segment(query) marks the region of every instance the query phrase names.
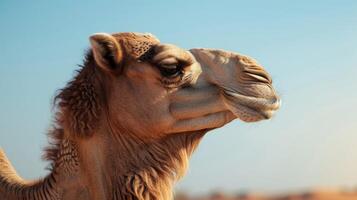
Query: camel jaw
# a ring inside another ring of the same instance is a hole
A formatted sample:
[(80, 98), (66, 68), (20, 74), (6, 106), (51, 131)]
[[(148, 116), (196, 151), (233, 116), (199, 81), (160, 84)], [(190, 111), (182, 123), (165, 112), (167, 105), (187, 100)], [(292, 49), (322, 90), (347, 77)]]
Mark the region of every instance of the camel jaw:
[(224, 89), (223, 92), (228, 106), (231, 111), (235, 116), (243, 121), (248, 122), (254, 122), (262, 120), (270, 119), (279, 108), (281, 104), (281, 100), (277, 97), (267, 99), (263, 98), (248, 96), (230, 90)]

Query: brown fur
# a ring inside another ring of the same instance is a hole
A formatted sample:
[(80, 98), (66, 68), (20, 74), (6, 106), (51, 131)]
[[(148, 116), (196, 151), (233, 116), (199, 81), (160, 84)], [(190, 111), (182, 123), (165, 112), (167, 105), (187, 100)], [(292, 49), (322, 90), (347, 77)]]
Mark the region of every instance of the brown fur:
[(92, 54), (88, 52), (87, 58), (84, 62), (84, 66), (78, 72), (77, 76), (70, 82), (67, 85), (56, 97), (55, 99), (57, 103), (59, 111), (56, 116), (57, 120), (57, 124), (61, 127), (65, 127), (73, 136), (89, 136), (93, 134), (99, 120), (102, 108), (103, 99), (101, 99), (100, 90), (101, 87), (98, 78), (98, 70), (90, 63), (93, 62)]

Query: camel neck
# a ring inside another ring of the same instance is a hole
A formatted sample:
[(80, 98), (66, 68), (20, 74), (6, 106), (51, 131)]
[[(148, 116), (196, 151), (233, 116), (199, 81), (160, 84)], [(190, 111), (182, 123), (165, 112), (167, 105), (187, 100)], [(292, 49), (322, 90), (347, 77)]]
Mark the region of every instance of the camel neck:
[(116, 199), (120, 200), (133, 199), (142, 200), (146, 199), (159, 200), (171, 200), (174, 183), (184, 175), (188, 166), (188, 160), (194, 150), (198, 144), (204, 133), (191, 134), (186, 133), (168, 136), (159, 140), (155, 140), (147, 143), (131, 141), (134, 139), (122, 136), (120, 141), (109, 139), (104, 132), (100, 134), (94, 134), (93, 138), (79, 142), (78, 147), (81, 180), (85, 183), (86, 187), (84, 191), (88, 191), (88, 195), (94, 199)]
[(155, 200), (171, 200), (174, 183), (184, 175), (188, 166), (188, 160), (194, 149), (196, 148), (204, 133), (182, 133), (165, 137), (145, 143), (132, 141), (126, 137), (122, 138), (123, 143), (108, 138), (113, 138), (107, 134), (97, 132), (90, 138), (82, 139), (75, 141), (64, 139), (60, 133), (54, 148), (47, 150), (47, 158), (52, 160), (51, 173), (43, 179), (33, 182), (26, 182), (17, 177), (15, 172), (4, 154), (0, 154), (0, 160), (1, 172), (8, 175), (10, 177), (0, 177), (0, 195), (9, 200), (27, 199), (50, 200), (54, 199), (99, 200), (144, 200), (148, 199)]

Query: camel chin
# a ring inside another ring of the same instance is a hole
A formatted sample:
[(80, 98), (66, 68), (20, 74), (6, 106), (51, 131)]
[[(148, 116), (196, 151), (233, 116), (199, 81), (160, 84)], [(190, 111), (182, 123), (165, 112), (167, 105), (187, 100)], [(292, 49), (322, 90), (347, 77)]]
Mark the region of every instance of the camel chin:
[(224, 90), (225, 99), (229, 108), (236, 117), (243, 121), (248, 122), (256, 122), (262, 120), (266, 120), (272, 118), (274, 114), (279, 108), (281, 104), (281, 100), (278, 98), (267, 98), (247, 96), (237, 92), (233, 92), (229, 90)]

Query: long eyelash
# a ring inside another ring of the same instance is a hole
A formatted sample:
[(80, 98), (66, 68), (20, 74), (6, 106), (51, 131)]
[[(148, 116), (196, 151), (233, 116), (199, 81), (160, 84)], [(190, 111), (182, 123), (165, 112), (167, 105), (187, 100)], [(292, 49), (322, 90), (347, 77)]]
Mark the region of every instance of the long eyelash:
[(190, 74), (189, 74), (183, 78), (183, 81), (191, 80), (192, 79), (192, 75)]
[(162, 79), (162, 83), (169, 85), (172, 84), (176, 84), (181, 82), (183, 77), (181, 75), (179, 80), (174, 80), (174, 81), (170, 79)]
[(182, 87), (184, 87), (190, 84), (190, 82), (192, 79), (193, 78), (191, 74), (190, 74), (186, 76), (182, 76), (181, 75), (180, 80), (171, 81), (170, 79), (163, 79), (162, 82), (165, 86), (165, 87), (169, 88), (173, 88), (181, 86)]

